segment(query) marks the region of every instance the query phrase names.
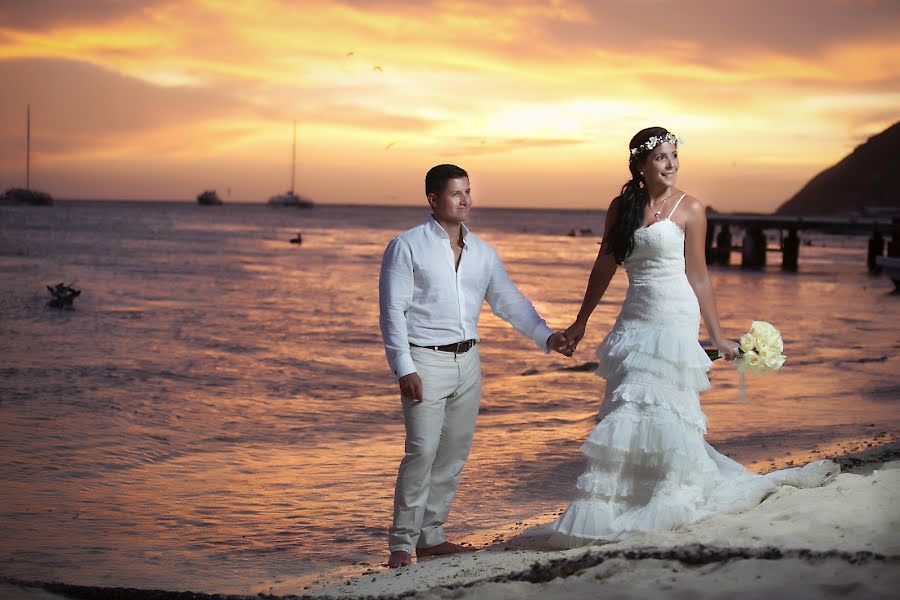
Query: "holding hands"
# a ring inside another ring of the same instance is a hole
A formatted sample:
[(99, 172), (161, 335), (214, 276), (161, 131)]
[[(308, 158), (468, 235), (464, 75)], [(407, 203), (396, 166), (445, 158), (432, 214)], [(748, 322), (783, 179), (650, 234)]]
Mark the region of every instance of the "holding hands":
[(551, 350), (561, 353), (568, 357), (572, 357), (572, 351), (569, 350), (569, 342), (565, 332), (557, 331), (550, 336), (547, 341), (547, 347)]
[(552, 350), (569, 357), (573, 356), (578, 344), (585, 334), (585, 324), (577, 321), (564, 331), (557, 331), (547, 339), (547, 347)]
[(565, 330), (565, 336), (567, 341), (566, 354), (568, 356), (572, 356), (577, 348), (578, 344), (585, 335), (586, 323), (578, 320), (577, 320)]

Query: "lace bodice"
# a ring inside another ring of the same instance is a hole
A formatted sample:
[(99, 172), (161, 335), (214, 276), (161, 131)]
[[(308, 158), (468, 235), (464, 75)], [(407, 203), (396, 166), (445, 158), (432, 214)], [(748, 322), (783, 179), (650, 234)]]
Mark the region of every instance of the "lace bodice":
[(684, 247), (685, 235), (681, 227), (669, 219), (665, 219), (634, 231), (634, 251), (625, 259), (624, 264), (630, 282), (639, 283), (648, 279), (681, 275), (685, 273)]
[(624, 262), (629, 281), (628, 292), (616, 325), (620, 328), (675, 326), (685, 326), (697, 331), (700, 319), (699, 304), (686, 276), (684, 255), (685, 231), (669, 217), (634, 231), (634, 249)]

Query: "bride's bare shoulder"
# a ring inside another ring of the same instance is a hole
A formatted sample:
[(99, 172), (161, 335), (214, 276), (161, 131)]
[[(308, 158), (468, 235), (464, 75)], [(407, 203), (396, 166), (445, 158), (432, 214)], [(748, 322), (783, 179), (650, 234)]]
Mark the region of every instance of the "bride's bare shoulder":
[(699, 199), (695, 197), (690, 194), (686, 194), (681, 202), (680, 206), (687, 211), (705, 211), (706, 205)]
[(701, 217), (705, 217), (706, 213), (706, 205), (699, 199), (689, 194), (687, 194), (682, 200), (676, 213), (677, 217), (678, 212), (682, 212), (682, 216), (687, 220), (693, 220)]

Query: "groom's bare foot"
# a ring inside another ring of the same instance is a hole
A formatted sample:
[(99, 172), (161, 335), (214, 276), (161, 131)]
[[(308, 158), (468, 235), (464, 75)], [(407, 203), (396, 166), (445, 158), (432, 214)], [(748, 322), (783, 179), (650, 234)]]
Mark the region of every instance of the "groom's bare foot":
[(475, 548), (452, 543), (447, 541), (431, 547), (417, 548), (416, 553), (416, 557), (423, 557), (454, 554), (472, 552), (476, 552)]
[(388, 568), (396, 568), (412, 565), (412, 558), (409, 552), (403, 551), (392, 551), (388, 560)]

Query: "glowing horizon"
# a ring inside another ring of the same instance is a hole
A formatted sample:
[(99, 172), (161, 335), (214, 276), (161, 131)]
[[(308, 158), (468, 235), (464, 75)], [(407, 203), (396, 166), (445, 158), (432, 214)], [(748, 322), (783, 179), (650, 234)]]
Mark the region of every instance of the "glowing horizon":
[(25, 104), (32, 105), (32, 185), (62, 198), (190, 200), (203, 189), (216, 188), (227, 201), (261, 201), (290, 187), (291, 121), (298, 120), (297, 191), (321, 203), (421, 204), (423, 175), (432, 164), (455, 161), (471, 173), (476, 202), (483, 206), (605, 207), (626, 176), (627, 142), (637, 129), (661, 123), (685, 138), (679, 186), (720, 210), (773, 210), (812, 177), (900, 118), (899, 8), (895, 3), (864, 1), (738, 3), (687, 1), (676, 7), (650, 0), (630, 2), (508, 2), (490, 6), (469, 2), (437, 2), (412, 6), (392, 1), (304, 2), (265, 0), (230, 3), (215, 0), (63, 3), (47, 0), (0, 9), (0, 71), (9, 88), (0, 100), (0, 187), (23, 184)]

